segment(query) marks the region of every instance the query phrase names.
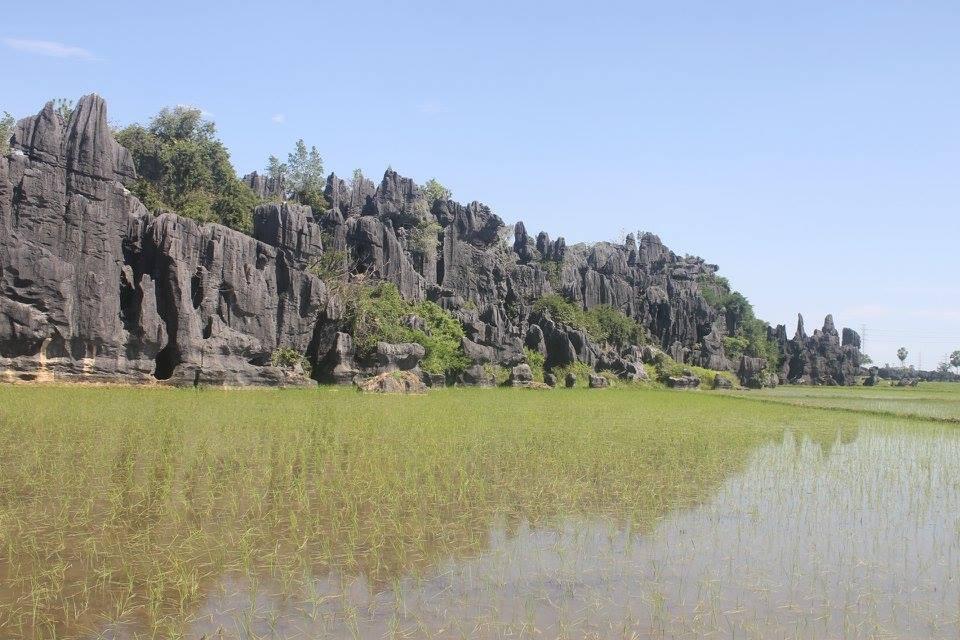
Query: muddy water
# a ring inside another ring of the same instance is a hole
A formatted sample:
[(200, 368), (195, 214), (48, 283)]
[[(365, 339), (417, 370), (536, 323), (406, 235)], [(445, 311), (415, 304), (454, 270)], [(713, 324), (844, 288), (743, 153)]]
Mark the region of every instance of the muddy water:
[[(649, 637), (958, 638), (960, 627), (960, 430), (927, 426), (901, 429), (863, 427), (855, 440), (826, 447), (787, 435), (782, 442), (765, 445), (753, 453), (746, 470), (726, 480), (710, 498), (696, 507), (668, 514), (653, 530), (642, 534), (603, 520), (569, 520), (552, 527), (510, 527), (491, 522), (488, 547), (476, 557), (446, 559), (424, 575), (398, 578), (388, 585), (373, 586), (361, 578), (331, 574), (307, 577), (294, 597), (279, 583), (226, 577), (206, 597), (187, 630), (187, 637), (261, 638), (370, 637), (570, 638)], [(124, 629), (109, 629), (105, 636), (125, 636)]]

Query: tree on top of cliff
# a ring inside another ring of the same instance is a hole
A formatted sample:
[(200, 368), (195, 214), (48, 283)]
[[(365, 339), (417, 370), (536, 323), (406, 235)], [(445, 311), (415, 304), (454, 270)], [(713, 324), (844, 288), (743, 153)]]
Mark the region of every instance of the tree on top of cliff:
[(277, 156), (270, 155), (266, 169), (268, 177), (283, 185), (283, 197), (310, 206), (316, 211), (323, 211), (329, 206), (323, 194), (325, 181), (323, 160), (315, 146), (308, 148), (303, 139), (298, 139), (294, 151), (288, 154), (287, 162), (281, 162)]
[(452, 196), (451, 190), (446, 187), (433, 177), (424, 184), (422, 189), (430, 207), (437, 201), (449, 200)]
[(288, 154), (288, 185), (294, 199), (317, 210), (323, 210), (328, 206), (323, 194), (325, 178), (322, 158), (315, 146), (311, 146), (308, 151), (305, 141), (298, 139), (294, 152)]
[(9, 144), (16, 121), (10, 113), (4, 111), (2, 117), (0, 117), (0, 154), (4, 155), (9, 152)]
[(135, 123), (115, 133), (117, 140), (131, 151), (139, 178), (131, 190), (149, 209), (171, 209), (184, 216), (202, 222), (216, 222), (247, 233), (252, 227), (252, 210), (258, 199), (237, 177), (225, 146), (217, 137), (214, 123), (204, 118), (200, 110), (192, 107), (179, 106), (172, 109), (164, 107), (146, 127)]

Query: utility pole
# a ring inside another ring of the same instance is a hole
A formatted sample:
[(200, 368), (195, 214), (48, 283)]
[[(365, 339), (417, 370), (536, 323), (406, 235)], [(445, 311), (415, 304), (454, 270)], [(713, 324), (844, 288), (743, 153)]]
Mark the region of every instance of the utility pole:
[(861, 324), (861, 351), (866, 353), (867, 347), (867, 328), (866, 324)]

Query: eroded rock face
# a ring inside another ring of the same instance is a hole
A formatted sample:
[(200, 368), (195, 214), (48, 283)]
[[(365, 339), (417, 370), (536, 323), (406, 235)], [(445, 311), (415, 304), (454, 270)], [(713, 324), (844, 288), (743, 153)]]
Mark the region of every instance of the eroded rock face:
[(827, 315), (822, 329), (815, 330), (811, 337), (806, 334), (803, 318), (799, 315), (795, 336), (791, 339), (786, 339), (785, 327), (778, 326), (771, 337), (778, 343), (783, 360), (780, 372), (781, 381), (797, 384), (838, 385), (852, 385), (856, 383), (860, 368), (860, 337), (854, 330), (844, 329), (842, 342), (831, 315)]
[[(285, 206), (271, 245), (218, 225), (201, 225), (169, 213), (153, 215), (122, 186), (135, 176), (130, 154), (114, 141), (107, 125), (104, 101), (95, 95), (82, 98), (68, 121), (64, 121), (49, 103), (39, 115), (19, 122), (12, 142), (13, 150), (0, 167), (0, 278), (0, 363), (7, 377), (47, 379), (99, 379), (135, 382), (170, 380), (177, 383), (280, 384), (288, 381), (289, 374), (270, 365), (273, 352), (281, 346), (307, 353), (327, 298), (323, 282), (301, 269), (303, 258), (320, 247), (302, 241), (303, 220)], [(300, 226), (287, 232), (286, 223)]]
[[(348, 383), (358, 376), (397, 370), (414, 371), (424, 354), (379, 352), (372, 362), (358, 362), (344, 314), (346, 302), (313, 273), (320, 257), (331, 251), (357, 276), (394, 282), (404, 299), (434, 301), (460, 321), (464, 329), (463, 350), (472, 364), (459, 379), (466, 384), (491, 384), (488, 366), (526, 367), (525, 349), (544, 357), (548, 369), (582, 363), (632, 381), (647, 377), (641, 362), (654, 362), (666, 352), (681, 363), (739, 372), (742, 379), (756, 379), (823, 384), (852, 384), (859, 369), (859, 335), (845, 328), (841, 338), (829, 316), (822, 329), (807, 337), (801, 324), (792, 340), (782, 326), (769, 331), (783, 356), (760, 373), (728, 358), (723, 343), (744, 321), (737, 312), (711, 304), (717, 267), (699, 258), (673, 254), (654, 234), (628, 235), (624, 242), (568, 245), (542, 231), (533, 236), (521, 222), (514, 227), (512, 243), (501, 219), (483, 204), (439, 200), (430, 205), (414, 181), (387, 170), (379, 185), (359, 175), (348, 182), (331, 174), (326, 183), (327, 212), (289, 203), (265, 204), (255, 209), (253, 238), (214, 224), (198, 224), (168, 212), (150, 212), (123, 187), (136, 176), (130, 154), (112, 139), (102, 98), (87, 96), (66, 122), (51, 106), (17, 124), (10, 155), (0, 159), (0, 375), (9, 378), (55, 378), (238, 384), (287, 384), (291, 375), (272, 366), (272, 355), (282, 348), (306, 355), (318, 380)], [(548, 293), (559, 293), (585, 308), (608, 304), (640, 322), (653, 344), (615, 353), (587, 333), (534, 310), (534, 302)], [(282, 200), (284, 186), (253, 173), (244, 180), (261, 198)]]

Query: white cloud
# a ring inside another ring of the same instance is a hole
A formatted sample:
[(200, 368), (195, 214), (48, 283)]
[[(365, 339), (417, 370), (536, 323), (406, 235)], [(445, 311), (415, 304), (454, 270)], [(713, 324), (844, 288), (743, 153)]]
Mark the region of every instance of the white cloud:
[(283, 124), (285, 121), (285, 115), (281, 113), (277, 113), (279, 114), (276, 114), (271, 117), (271, 121), (278, 124)]
[(7, 47), (22, 52), (58, 58), (70, 58), (86, 60), (97, 60), (96, 56), (89, 50), (52, 41), (9, 38), (3, 38), (2, 42)]

